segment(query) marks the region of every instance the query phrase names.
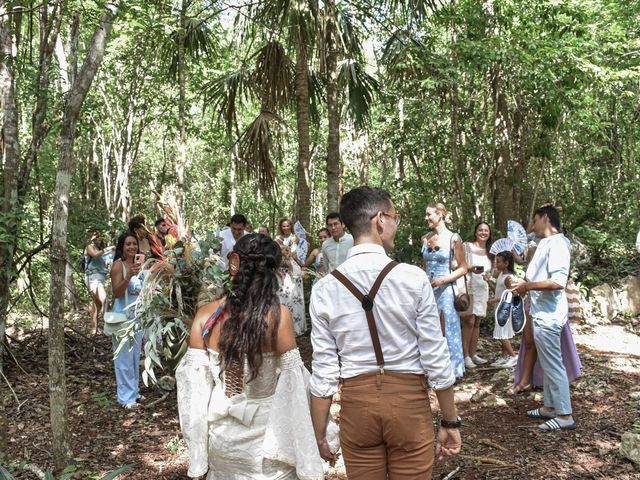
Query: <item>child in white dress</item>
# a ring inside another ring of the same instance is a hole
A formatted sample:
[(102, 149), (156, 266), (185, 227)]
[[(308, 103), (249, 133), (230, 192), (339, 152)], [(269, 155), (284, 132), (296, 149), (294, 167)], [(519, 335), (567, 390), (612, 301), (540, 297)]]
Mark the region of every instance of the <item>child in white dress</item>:
[[(507, 289), (512, 288), (517, 282), (517, 278), (514, 269), (514, 258), (512, 252), (504, 251), (497, 254), (495, 258), (495, 268), (499, 273), (494, 286), (489, 282), (490, 287), (493, 287), (495, 291), (494, 297), (487, 303), (496, 304), (499, 302), (503, 292)], [(509, 340), (515, 336), (511, 321), (507, 321), (504, 326), (500, 326), (497, 321), (494, 324), (493, 338), (500, 340), (502, 349), (500, 357), (490, 366), (504, 368), (513, 368), (517, 363), (517, 357)]]

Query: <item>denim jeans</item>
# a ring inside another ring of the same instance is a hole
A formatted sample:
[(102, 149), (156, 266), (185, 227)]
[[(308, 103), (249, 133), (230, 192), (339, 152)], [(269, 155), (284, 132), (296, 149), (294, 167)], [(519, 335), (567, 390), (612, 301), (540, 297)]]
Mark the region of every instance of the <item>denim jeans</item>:
[[(117, 390), (117, 398), (119, 403), (124, 405), (136, 402), (139, 395), (139, 381), (140, 375), (139, 370), (143, 332), (136, 333), (134, 342), (129, 341), (127, 345), (122, 349), (118, 356), (114, 358), (114, 362)], [(113, 353), (117, 350), (119, 342), (117, 340), (115, 335), (112, 335)]]
[(560, 337), (565, 322), (532, 317), (532, 323), (534, 339), (544, 377), (543, 387), (544, 391), (544, 405), (549, 408), (554, 408), (557, 415), (570, 415), (572, 412), (569, 385), (566, 369), (562, 360)]

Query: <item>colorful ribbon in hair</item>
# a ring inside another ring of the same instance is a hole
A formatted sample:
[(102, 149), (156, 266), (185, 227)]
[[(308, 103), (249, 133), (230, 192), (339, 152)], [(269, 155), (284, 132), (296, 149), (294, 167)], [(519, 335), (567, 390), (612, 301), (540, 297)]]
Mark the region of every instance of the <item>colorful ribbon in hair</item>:
[(222, 302), (218, 308), (215, 311), (209, 318), (205, 324), (202, 333), (202, 337), (206, 337), (214, 326), (221, 320), (224, 318), (224, 312), (225, 302)]

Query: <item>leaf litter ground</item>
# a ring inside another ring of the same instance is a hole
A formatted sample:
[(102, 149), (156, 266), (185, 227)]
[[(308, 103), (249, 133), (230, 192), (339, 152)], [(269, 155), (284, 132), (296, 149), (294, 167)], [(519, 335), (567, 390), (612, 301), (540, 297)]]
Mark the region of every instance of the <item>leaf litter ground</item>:
[[(621, 480), (640, 479), (640, 470), (618, 453), (622, 433), (640, 428), (640, 399), (640, 375), (639, 336), (625, 331), (633, 347), (612, 351), (590, 349), (582, 345), (597, 345), (603, 326), (596, 332), (585, 326), (572, 326), (578, 337), (584, 339), (579, 346), (584, 375), (572, 384), (572, 395), (578, 428), (573, 432), (545, 433), (537, 430), (537, 422), (524, 417), (525, 411), (540, 405), (541, 390), (515, 396), (506, 392), (512, 381), (512, 371), (480, 368), (470, 372), (456, 388), (456, 398), (463, 421), (463, 456), (435, 463), (433, 479), (610, 479)], [(67, 330), (67, 393), (69, 401), (69, 424), (72, 435), (73, 463), (75, 471), (69, 478), (92, 479), (125, 464), (134, 464), (133, 470), (120, 478), (141, 480), (154, 479), (186, 479), (187, 453), (179, 428), (175, 391), (168, 395), (155, 388), (142, 388), (146, 407), (138, 410), (124, 410), (115, 402), (115, 387), (110, 340), (104, 336), (88, 337), (77, 331)], [(1, 391), (8, 424), (7, 454), (15, 479), (36, 479), (38, 475), (19, 467), (29, 465), (42, 469), (51, 468), (51, 439), (49, 417), (46, 329), (24, 334), (10, 344), (10, 354), (5, 360), (7, 378), (14, 392), (4, 383)], [(488, 337), (481, 339), (481, 353), (490, 358), (498, 355), (498, 346)], [(311, 348), (308, 336), (298, 338), (304, 361), (310, 366)], [(340, 461), (336, 468), (327, 468), (327, 480), (347, 479)], [(331, 411), (337, 413), (340, 404), (338, 399)], [(432, 394), (432, 406), (437, 412), (437, 404)]]

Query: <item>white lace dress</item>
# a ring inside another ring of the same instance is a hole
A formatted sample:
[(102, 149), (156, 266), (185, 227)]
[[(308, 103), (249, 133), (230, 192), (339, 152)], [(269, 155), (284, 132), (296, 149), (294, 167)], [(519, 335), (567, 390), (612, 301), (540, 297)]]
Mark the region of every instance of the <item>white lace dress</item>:
[(323, 467), (312, 427), (307, 389), (310, 375), (304, 366), (297, 348), (278, 356), (273, 353), (264, 354), (259, 375), (249, 383), (245, 382), (242, 393), (226, 397), (224, 383), (219, 380), (218, 352), (189, 348), (176, 371), (178, 405), (181, 429), (189, 451), (189, 477), (197, 477), (207, 473), (207, 480), (324, 480)]

